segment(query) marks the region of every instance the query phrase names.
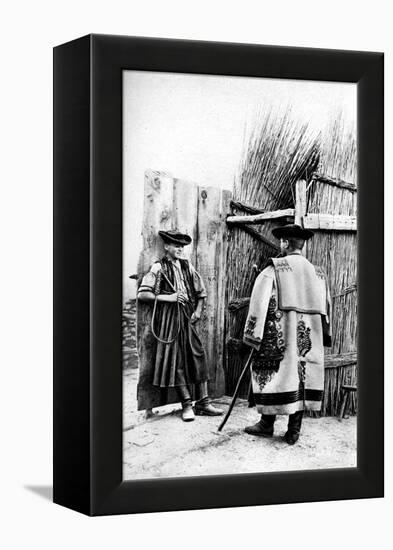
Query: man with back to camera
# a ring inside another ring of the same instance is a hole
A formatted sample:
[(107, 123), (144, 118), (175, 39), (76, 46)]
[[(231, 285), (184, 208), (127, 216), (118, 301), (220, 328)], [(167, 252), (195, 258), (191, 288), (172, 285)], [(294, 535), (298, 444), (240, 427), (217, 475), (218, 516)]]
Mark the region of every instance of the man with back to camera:
[(326, 276), (322, 269), (310, 263), (302, 254), (304, 243), (313, 236), (313, 232), (294, 224), (289, 224), (272, 230), (273, 235), (280, 240), (281, 257), (270, 259), (269, 264), (258, 276), (253, 288), (242, 341), (254, 349), (251, 365), (252, 389), (257, 410), (261, 415), (259, 422), (244, 429), (248, 434), (265, 437), (273, 437), (276, 415), (289, 415), (288, 427), (283, 439), (290, 445), (296, 443), (299, 438), (304, 410), (320, 411), (324, 386), (324, 346), (331, 346), (331, 309), (330, 296)]

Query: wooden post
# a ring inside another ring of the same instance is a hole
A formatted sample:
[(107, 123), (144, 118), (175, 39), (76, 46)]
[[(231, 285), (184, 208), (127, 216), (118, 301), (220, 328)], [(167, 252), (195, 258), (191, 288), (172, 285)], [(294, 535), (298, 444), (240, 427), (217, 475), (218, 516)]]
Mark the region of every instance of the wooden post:
[(185, 258), (190, 260), (194, 266), (196, 265), (197, 245), (197, 220), (198, 198), (198, 187), (196, 183), (175, 178), (173, 181), (173, 225), (172, 229), (176, 229), (191, 236), (192, 240), (190, 245), (185, 246), (183, 253)]
[(357, 216), (341, 215), (314, 213), (303, 216), (303, 227), (311, 229), (319, 229), (333, 231), (348, 231), (357, 232)]
[(307, 212), (307, 207), (306, 184), (306, 180), (300, 180), (296, 182), (295, 191), (295, 223), (303, 227), (303, 216), (305, 216)]
[(225, 330), (225, 299), (227, 268), (228, 236), (228, 228), (226, 222), (226, 217), (230, 207), (230, 203), (232, 196), (232, 192), (228, 190), (223, 190), (221, 194), (220, 225), (217, 243), (218, 247), (216, 253), (216, 263), (218, 270), (217, 307), (217, 323), (216, 327), (217, 333), (217, 346), (216, 355), (217, 365), (215, 375), (214, 392), (214, 396), (220, 396), (225, 394), (225, 372), (224, 368), (225, 358), (225, 344), (224, 340)]
[[(173, 223), (173, 179), (171, 175), (166, 173), (149, 170), (145, 173), (144, 204), (143, 223), (142, 230), (143, 244), (138, 266), (139, 276), (144, 275), (152, 263), (160, 258), (163, 254), (162, 240), (158, 235), (159, 229), (170, 230)], [(139, 378), (137, 392), (138, 410), (147, 410), (160, 404), (160, 390), (151, 384), (155, 358), (153, 353), (155, 342), (150, 327), (152, 310), (151, 305), (137, 300), (137, 342), (139, 365)], [(175, 391), (168, 398), (168, 402), (176, 402), (178, 398)]]
[[(294, 223), (303, 227), (304, 227), (303, 217), (307, 214), (307, 203), (306, 184), (306, 180), (300, 180), (296, 182), (295, 189), (295, 219)], [(307, 241), (303, 248), (302, 253), (303, 257), (307, 255)]]
[(217, 365), (216, 351), (219, 343), (217, 339), (218, 283), (220, 275), (217, 264), (217, 246), (221, 244), (220, 217), (221, 189), (213, 187), (198, 187), (198, 235), (197, 268), (203, 279), (207, 292), (207, 297), (204, 310), (198, 328), (206, 353), (209, 369), (210, 380), (209, 385), (209, 391), (210, 395), (215, 395), (215, 384)]
[(163, 254), (163, 248), (162, 241), (158, 234), (158, 230), (168, 230), (172, 228), (173, 222), (173, 178), (170, 174), (151, 170), (145, 172), (144, 203), (144, 211), (142, 229), (142, 234), (143, 242), (141, 255), (138, 268), (139, 274), (145, 274), (152, 262), (158, 260)]

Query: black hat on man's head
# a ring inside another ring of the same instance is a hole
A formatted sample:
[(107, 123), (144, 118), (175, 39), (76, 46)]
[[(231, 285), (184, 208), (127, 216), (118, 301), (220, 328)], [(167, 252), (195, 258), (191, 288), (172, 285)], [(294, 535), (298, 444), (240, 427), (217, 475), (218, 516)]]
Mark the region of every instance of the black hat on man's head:
[(189, 235), (181, 233), (176, 230), (171, 230), (165, 231), (162, 230), (158, 232), (165, 244), (176, 244), (184, 246), (189, 244), (192, 242), (192, 238)]
[(302, 228), (299, 224), (288, 224), (283, 226), (277, 227), (272, 230), (272, 234), (279, 239), (296, 238), (306, 240), (310, 239), (314, 234), (312, 230)]

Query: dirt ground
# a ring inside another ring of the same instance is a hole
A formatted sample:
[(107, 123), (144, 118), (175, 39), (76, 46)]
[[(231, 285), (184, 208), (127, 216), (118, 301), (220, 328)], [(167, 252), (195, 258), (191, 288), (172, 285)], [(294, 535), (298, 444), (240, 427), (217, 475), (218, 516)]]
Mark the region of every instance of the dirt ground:
[[(275, 436), (267, 439), (250, 436), (244, 432), (244, 427), (256, 422), (259, 417), (255, 408), (249, 408), (245, 400), (238, 401), (222, 433), (216, 431), (222, 417), (196, 417), (195, 421), (187, 423), (183, 422), (180, 415), (180, 405), (172, 405), (155, 409), (152, 417), (147, 419), (143, 411), (136, 411), (136, 397), (137, 369), (128, 369), (124, 372), (123, 395), (124, 414), (123, 423), (123, 478), (128, 480), (146, 478), (264, 472), (329, 468), (356, 467), (356, 417), (351, 417), (340, 422), (335, 416), (316, 419), (306, 417), (303, 421), (302, 434), (296, 445), (288, 446), (282, 438), (286, 430), (287, 416), (278, 416), (275, 425)], [(225, 397), (213, 402), (226, 410), (231, 398)]]

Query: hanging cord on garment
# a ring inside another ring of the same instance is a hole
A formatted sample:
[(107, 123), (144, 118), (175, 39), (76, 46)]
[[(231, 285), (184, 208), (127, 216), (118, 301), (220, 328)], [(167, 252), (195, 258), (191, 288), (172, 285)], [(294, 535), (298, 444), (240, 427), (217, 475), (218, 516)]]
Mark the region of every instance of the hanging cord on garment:
[[(172, 339), (168, 340), (161, 339), (156, 333), (154, 328), (154, 324), (156, 313), (158, 293), (155, 293), (155, 298), (151, 322), (151, 329), (152, 333), (156, 340), (163, 344), (168, 345), (173, 343), (177, 338), (180, 332), (181, 327), (180, 324), (180, 304), (177, 300), (177, 316), (178, 324), (177, 331), (175, 335)], [(168, 284), (175, 293), (177, 291), (164, 272), (162, 270), (156, 275), (160, 279), (161, 276), (163, 276)]]

